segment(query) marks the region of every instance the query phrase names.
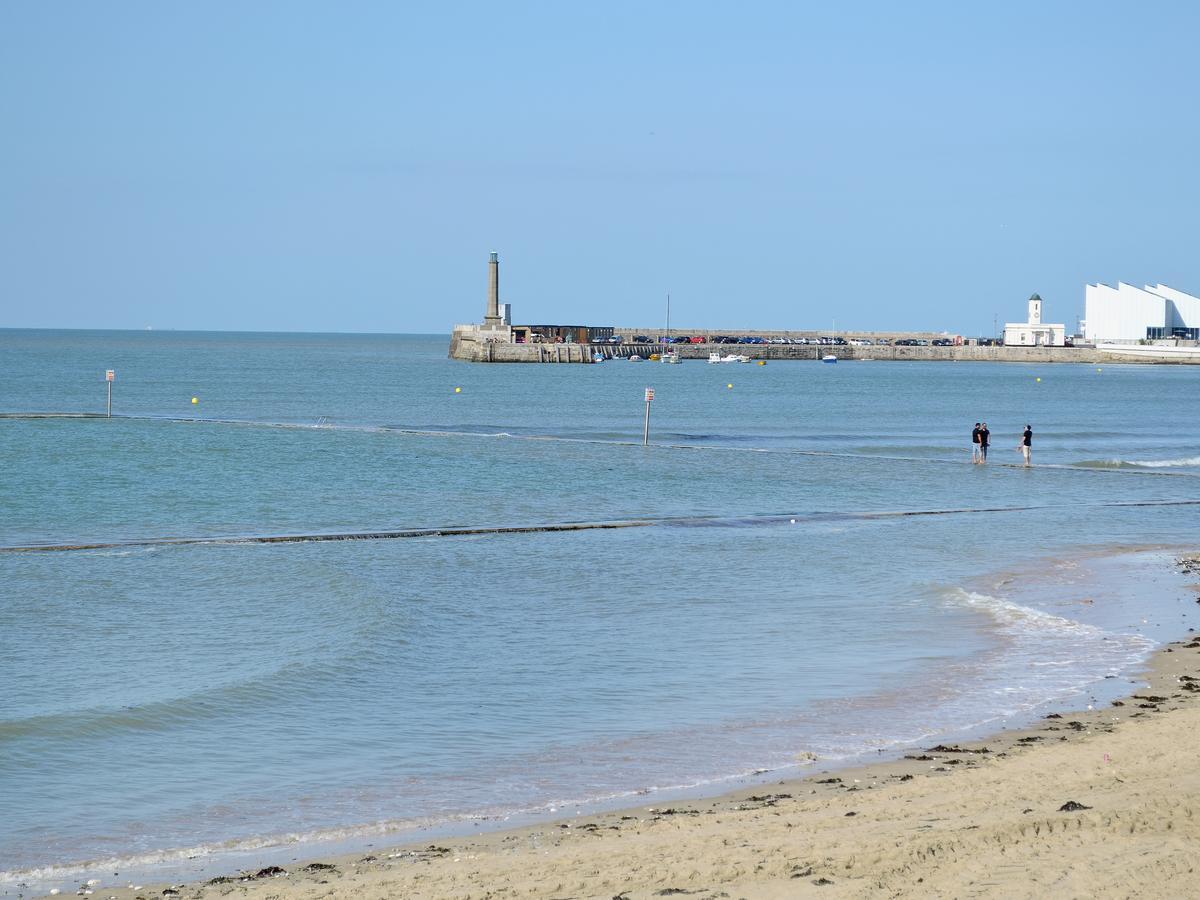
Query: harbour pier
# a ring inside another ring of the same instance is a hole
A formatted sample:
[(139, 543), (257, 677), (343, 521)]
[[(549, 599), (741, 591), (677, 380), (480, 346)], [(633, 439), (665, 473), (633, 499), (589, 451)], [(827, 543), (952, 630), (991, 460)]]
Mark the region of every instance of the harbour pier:
[[(662, 329), (635, 329), (573, 324), (513, 324), (510, 304), (500, 303), (498, 254), (491, 253), (489, 261), (489, 286), (486, 313), (481, 323), (455, 325), (450, 340), (448, 357), (469, 362), (494, 363), (587, 364), (636, 356), (645, 359), (669, 349), (684, 360), (707, 360), (712, 353), (736, 353), (755, 361), (788, 360), (818, 360), (832, 355), (841, 360), (931, 361), (984, 361), (1034, 364), (1051, 363), (1103, 364), (1128, 363), (1200, 364), (1200, 353), (1134, 352), (1101, 346), (1064, 346), (1060, 343), (1002, 344), (998, 341), (949, 339), (943, 334), (924, 332), (838, 332), (835, 344), (829, 331), (755, 331), (675, 330), (669, 335)], [(691, 343), (669, 343), (667, 339), (687, 333)], [(1037, 318), (1040, 324), (1040, 298), (1033, 296), (1038, 305)], [(753, 336), (754, 342), (742, 343), (739, 339)]]

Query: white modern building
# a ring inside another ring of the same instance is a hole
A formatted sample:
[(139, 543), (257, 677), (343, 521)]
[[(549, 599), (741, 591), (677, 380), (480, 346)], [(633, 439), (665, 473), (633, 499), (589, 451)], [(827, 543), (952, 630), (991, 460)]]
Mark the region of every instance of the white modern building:
[(1042, 299), (1035, 292), (1028, 301), (1028, 321), (1023, 323), (1006, 323), (1004, 333), (1004, 345), (1009, 346), (1054, 346), (1061, 347), (1065, 345), (1066, 328), (1064, 324), (1047, 324), (1042, 322)]
[(1140, 288), (1119, 281), (1116, 288), (1101, 284), (1087, 285), (1085, 289), (1085, 312), (1084, 335), (1092, 342), (1128, 342), (1151, 339), (1180, 338), (1194, 340), (1200, 339), (1200, 299), (1162, 284)]

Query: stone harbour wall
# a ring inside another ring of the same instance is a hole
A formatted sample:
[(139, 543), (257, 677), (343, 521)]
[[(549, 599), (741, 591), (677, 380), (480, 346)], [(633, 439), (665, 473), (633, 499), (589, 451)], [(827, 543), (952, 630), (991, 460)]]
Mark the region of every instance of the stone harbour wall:
[[(1158, 364), (1175, 361), (1118, 357), (1089, 348), (994, 346), (899, 346), (893, 345), (847, 346), (776, 344), (678, 344), (669, 346), (685, 360), (707, 360), (710, 353), (739, 354), (754, 360), (817, 360), (832, 354), (840, 360), (947, 361), (984, 361), (1035, 364), (1058, 363), (1096, 364)], [(607, 359), (622, 359), (636, 354), (644, 358), (669, 348), (655, 343), (591, 344), (512, 344), (479, 339), (468, 327), (455, 328), (448, 353), (451, 358), (474, 362), (539, 363), (592, 363), (596, 353)]]

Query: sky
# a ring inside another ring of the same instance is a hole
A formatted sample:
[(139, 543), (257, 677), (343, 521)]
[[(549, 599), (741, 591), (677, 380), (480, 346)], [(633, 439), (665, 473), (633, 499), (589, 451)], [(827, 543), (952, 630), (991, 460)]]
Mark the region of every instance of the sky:
[(485, 313), (488, 252), (501, 254), (501, 296), (518, 322), (654, 327), (662, 324), (669, 292), (673, 328), (931, 330), (990, 336), (996, 322), (1025, 320), (1025, 300), (1036, 290), (1045, 300), (1045, 317), (1074, 329), (1087, 282), (1160, 282), (1200, 294), (1197, 33), (1200, 6), (1188, 3), (629, 3), (155, 2), (66, 3), (55, 0), (13, 0), (0, 5), (0, 327), (103, 328), (438, 333)]

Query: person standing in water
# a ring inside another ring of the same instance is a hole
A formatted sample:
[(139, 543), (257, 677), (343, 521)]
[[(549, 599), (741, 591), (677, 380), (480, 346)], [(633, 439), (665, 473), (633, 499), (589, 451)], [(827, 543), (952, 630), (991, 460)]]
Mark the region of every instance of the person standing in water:
[(972, 433), (972, 462), (977, 464), (980, 460), (980, 423), (976, 421)]
[(1021, 452), (1023, 453), (1024, 463), (1027, 467), (1031, 465), (1031, 445), (1033, 433), (1030, 424), (1026, 424), (1022, 437), (1022, 441), (1020, 447)]
[(980, 458), (980, 463), (986, 463), (988, 450), (990, 439), (990, 432), (986, 422), (982, 422), (979, 432)]

